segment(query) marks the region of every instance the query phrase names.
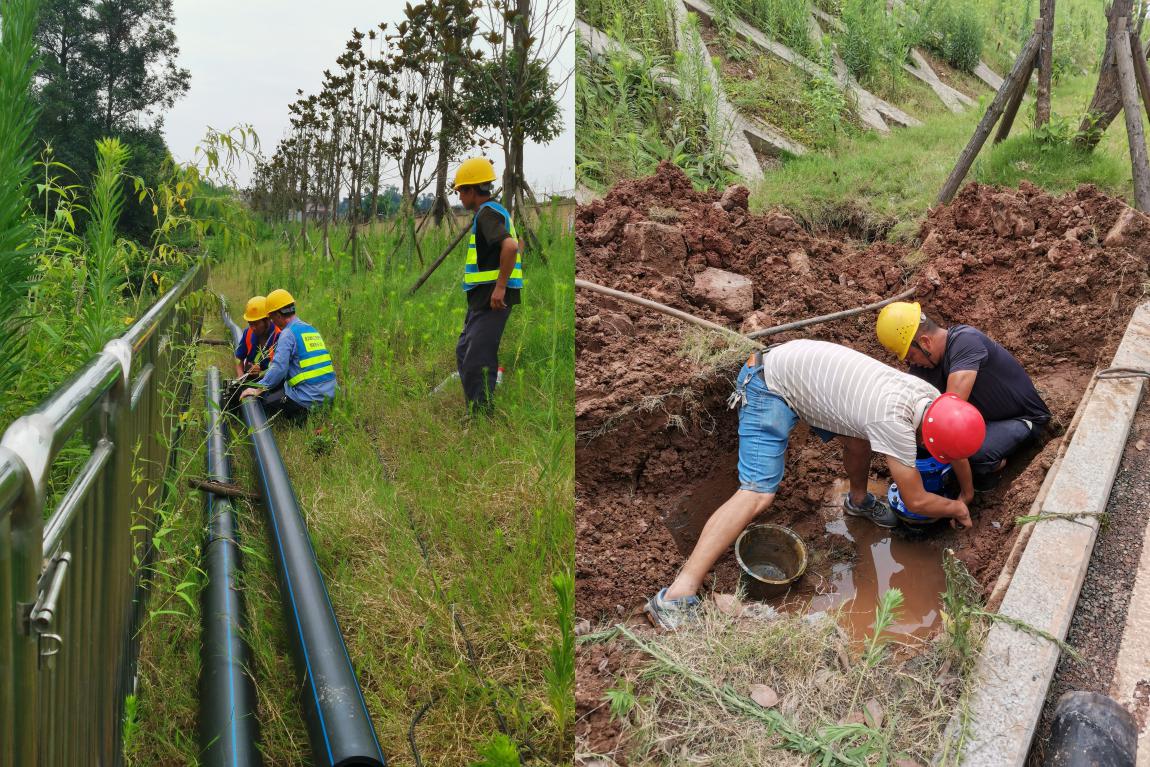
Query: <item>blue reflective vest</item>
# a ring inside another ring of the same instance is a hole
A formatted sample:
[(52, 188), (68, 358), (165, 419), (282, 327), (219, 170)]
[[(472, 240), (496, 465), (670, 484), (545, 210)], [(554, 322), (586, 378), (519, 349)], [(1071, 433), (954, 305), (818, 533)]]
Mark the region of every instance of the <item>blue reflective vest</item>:
[(284, 332), (291, 332), (296, 338), (295, 350), (300, 370), (297, 374), (288, 379), (287, 383), (291, 386), (295, 386), (305, 381), (320, 383), (336, 379), (330, 354), (321, 336), (315, 328), (298, 319), (284, 327)]
[[(499, 275), (499, 250), (502, 244), (494, 245), (495, 252), (493, 269), (490, 257), (486, 258), (484, 265), (479, 263), (476, 238), (478, 214), (484, 208), (489, 208), (499, 213), (504, 218), (507, 229), (511, 237), (518, 241), (517, 233), (508, 211), (501, 205), (493, 201), (489, 201), (482, 204), (473, 218), (464, 271), (463, 290), (470, 290), (478, 285), (496, 282)], [(516, 262), (507, 283), (507, 288), (522, 289), (524, 282), (522, 264), (518, 253)]]

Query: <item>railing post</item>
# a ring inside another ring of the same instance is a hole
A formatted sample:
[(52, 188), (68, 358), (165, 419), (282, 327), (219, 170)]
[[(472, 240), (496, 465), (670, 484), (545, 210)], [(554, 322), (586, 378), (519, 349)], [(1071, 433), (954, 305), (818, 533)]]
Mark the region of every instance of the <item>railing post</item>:
[(132, 603), (132, 502), (135, 497), (132, 486), (132, 462), (134, 447), (132, 443), (130, 376), (133, 350), (125, 340), (117, 337), (105, 346), (104, 353), (112, 355), (120, 362), (121, 372), (105, 398), (107, 437), (114, 447), (103, 526), (104, 550), (107, 556), (105, 563), (110, 572), (109, 589), (101, 594), (107, 629), (103, 640), (111, 666), (103, 675), (105, 710), (99, 714), (103, 719), (104, 730), (101, 734), (101, 744), (104, 750), (103, 765), (117, 765), (122, 762), (121, 723), (124, 702), (119, 683), (123, 674), (128, 640), (127, 631)]
[(39, 642), (30, 622), (31, 609), (36, 601), (42, 557), (43, 495), (34, 484), (26, 466), (14, 454), (8, 454), (24, 468), (23, 487), (18, 499), (12, 507), (11, 522), (11, 590), (13, 611), (4, 617), (11, 622), (12, 637), (14, 712), (13, 765), (37, 765), (39, 694), (37, 674), (39, 663)]

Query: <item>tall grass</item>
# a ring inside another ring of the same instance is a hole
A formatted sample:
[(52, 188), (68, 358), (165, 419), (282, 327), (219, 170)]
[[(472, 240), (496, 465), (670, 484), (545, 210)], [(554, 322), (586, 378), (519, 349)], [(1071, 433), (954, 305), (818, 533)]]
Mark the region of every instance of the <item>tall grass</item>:
[(118, 139), (105, 139), (97, 142), (97, 167), (91, 190), (91, 219), (88, 225), (86, 259), (81, 265), (83, 291), (76, 304), (82, 308), (80, 320), (75, 326), (81, 354), (88, 356), (96, 354), (105, 343), (124, 327), (123, 315), (116, 317), (126, 278), (125, 248), (119, 241), (117, 227), (124, 203), (124, 180), (122, 176), (130, 154), (128, 148)]
[[(685, 55), (679, 50), (670, 23), (670, 7), (666, 0), (649, 0), (634, 9), (618, 0), (601, 0), (588, 9), (590, 21), (638, 55), (638, 59), (620, 52), (604, 58), (592, 57), (581, 43), (577, 46), (576, 91), (576, 173), (581, 183), (600, 190), (621, 179), (649, 175), (661, 161), (668, 160), (679, 166), (700, 186), (722, 186), (728, 179), (724, 146), (727, 139), (718, 128), (717, 96), (699, 58), (702, 45), (695, 16), (691, 15), (678, 34), (684, 35), (684, 48), (695, 53)], [(675, 78), (673, 87), (666, 79), (669, 74)]]
[(902, 78), (901, 66), (908, 56), (909, 40), (900, 27), (902, 12), (897, 15), (887, 10), (886, 0), (844, 0), (842, 8), (842, 19), (846, 30), (837, 34), (836, 38), (843, 61), (854, 76), (864, 83), (872, 83), (881, 75), (897, 78)]
[(12, 0), (4, 4), (0, 35), (0, 138), (0, 222), (0, 334), (4, 339), (4, 353), (0, 357), (0, 398), (7, 394), (22, 370), (24, 344), (22, 329), (27, 317), (25, 302), (29, 279), (35, 265), (35, 251), (30, 248), (31, 228), (24, 216), (32, 166), (30, 146), (36, 111), (30, 92), (33, 77), (38, 67), (35, 38), (39, 5), (38, 0)]
[[(279, 227), (264, 228), (254, 258), (225, 256), (213, 272), (212, 286), (225, 294), (236, 317), (248, 296), (282, 286), (292, 291), (302, 318), (319, 328), (333, 354), (340, 386), (335, 409), (302, 428), (274, 428), (385, 754), (396, 764), (412, 764), (409, 729), (425, 765), (514, 764), (515, 752), (536, 764), (562, 764), (570, 760), (569, 656), (572, 607), (565, 588), (574, 549), (574, 399), (573, 236), (550, 214), (537, 229), (548, 263), (526, 252), (524, 301), (511, 314), (499, 357), (506, 374), (496, 393), (497, 415), (490, 421), (468, 422), (458, 382), (430, 394), (455, 368), (454, 346), (466, 309), (460, 281), (462, 250), (458, 250), (413, 297), (407, 291), (422, 267), (417, 263), (381, 268), (397, 239), (383, 226), (364, 235), (380, 269), (352, 276), (342, 233), (333, 237), (335, 260), (287, 250)], [(295, 678), (260, 509), (240, 509), (242, 540), (250, 549), (244, 579), (265, 760), (270, 765), (306, 765), (307, 741), (295, 695)], [(196, 616), (162, 616), (144, 638), (139, 720), (132, 764), (178, 764), (195, 760), (194, 738), (179, 728), (195, 719), (195, 670), (185, 660), (198, 641)], [(242, 434), (234, 443), (236, 480), (250, 486), (253, 476)], [(173, 521), (175, 537), (197, 527), (200, 508), (194, 497)], [(432, 232), (422, 248), (429, 257), (447, 243), (448, 232)], [(200, 363), (226, 364), (230, 352), (215, 348)], [(223, 333), (215, 322), (208, 335)]]
[(809, 33), (809, 24), (812, 5), (811, 0), (729, 0), (739, 15), (772, 38), (809, 57), (817, 54)]

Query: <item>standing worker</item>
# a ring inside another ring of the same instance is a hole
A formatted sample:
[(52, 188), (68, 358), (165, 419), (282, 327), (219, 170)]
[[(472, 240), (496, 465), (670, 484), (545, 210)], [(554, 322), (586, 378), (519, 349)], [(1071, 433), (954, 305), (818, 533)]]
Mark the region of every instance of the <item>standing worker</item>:
[(280, 332), (270, 367), (261, 380), (241, 393), (241, 398), (259, 396), (268, 415), (283, 411), (292, 421), (302, 418), (315, 406), (335, 399), (336, 379), (330, 354), (318, 330), (297, 317), (294, 298), (286, 290), (276, 289), (267, 296), (265, 307), (271, 321)]
[(254, 296), (247, 302), (243, 316), (248, 325), (243, 333), (235, 351), (237, 379), (247, 375), (255, 376), (264, 371), (274, 355), (274, 351), (280, 331), (268, 318), (266, 307), (266, 300), (264, 296)]
[(741, 370), (730, 405), (739, 407), (738, 473), (741, 488), (709, 517), (686, 563), (671, 585), (651, 597), (646, 608), (652, 622), (665, 629), (674, 629), (695, 613), (700, 603), (697, 593), (706, 574), (754, 518), (770, 509), (783, 477), (789, 435), (801, 418), (825, 442), (837, 437), (842, 444), (844, 468), (850, 484), (843, 501), (844, 514), (868, 519), (881, 527), (894, 528), (899, 522), (890, 508), (867, 490), (872, 452), (880, 452), (909, 509), (930, 519), (950, 519), (954, 527), (972, 527), (968, 507), (973, 491), (953, 500), (925, 491), (915, 464), (918, 446), (923, 446), (940, 462), (953, 464), (956, 474), (969, 476), (966, 459), (981, 445), (985, 431), (981, 415), (969, 403), (847, 347), (815, 340), (794, 340), (754, 355)]
[(975, 328), (960, 324), (944, 329), (923, 313), (919, 303), (895, 302), (883, 308), (876, 321), (876, 333), (883, 346), (909, 364), (909, 373), (945, 392), (952, 393), (974, 405), (986, 421), (986, 438), (979, 450), (970, 457), (974, 489), (981, 492), (995, 488), (1010, 455), (1036, 440), (1052, 415), (1023, 367), (1010, 352)]
[(512, 307), (520, 302), (523, 274), (516, 231), (509, 213), (503, 206), (491, 199), (496, 175), (492, 163), (484, 157), (466, 159), (458, 169), (452, 186), (464, 207), (474, 213), (464, 270), (463, 285), (468, 300), (468, 310), (456, 349), (458, 370), (470, 414), (492, 415), (494, 409), (493, 394), (498, 374), (498, 347)]

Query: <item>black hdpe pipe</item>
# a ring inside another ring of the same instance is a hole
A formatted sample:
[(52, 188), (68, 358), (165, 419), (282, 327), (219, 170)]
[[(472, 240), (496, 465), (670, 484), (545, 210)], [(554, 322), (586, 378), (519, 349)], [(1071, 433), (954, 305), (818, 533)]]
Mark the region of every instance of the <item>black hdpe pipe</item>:
[[(256, 693), (253, 681), (247, 671), (250, 666), (250, 650), (245, 640), (246, 622), (243, 601), (235, 580), (241, 565), (237, 526), (231, 500), (205, 492), (207, 528), (202, 550), (203, 567), (208, 581), (201, 593), (202, 627), (199, 728), (202, 767), (261, 767), (262, 761), (257, 745)], [(210, 367), (207, 377), (208, 435), (207, 446), (207, 469), (209, 479), (224, 483), (231, 482), (230, 462), (227, 453), (227, 427), (220, 409), (220, 376), (217, 368)]]
[(1073, 691), (1064, 694), (1057, 703), (1051, 726), (1050, 738), (1045, 745), (1043, 767), (1135, 767), (1137, 760), (1138, 726), (1131, 714), (1113, 699), (1094, 692)]
[[(297, 500), (260, 401), (254, 397), (244, 400), (240, 409), (249, 429), (258, 474), (261, 480), (279, 578), (296, 664), (302, 678), (301, 703), (316, 767), (385, 767), (385, 761), (349, 656)], [(224, 311), (224, 321), (238, 341), (238, 328)]]

